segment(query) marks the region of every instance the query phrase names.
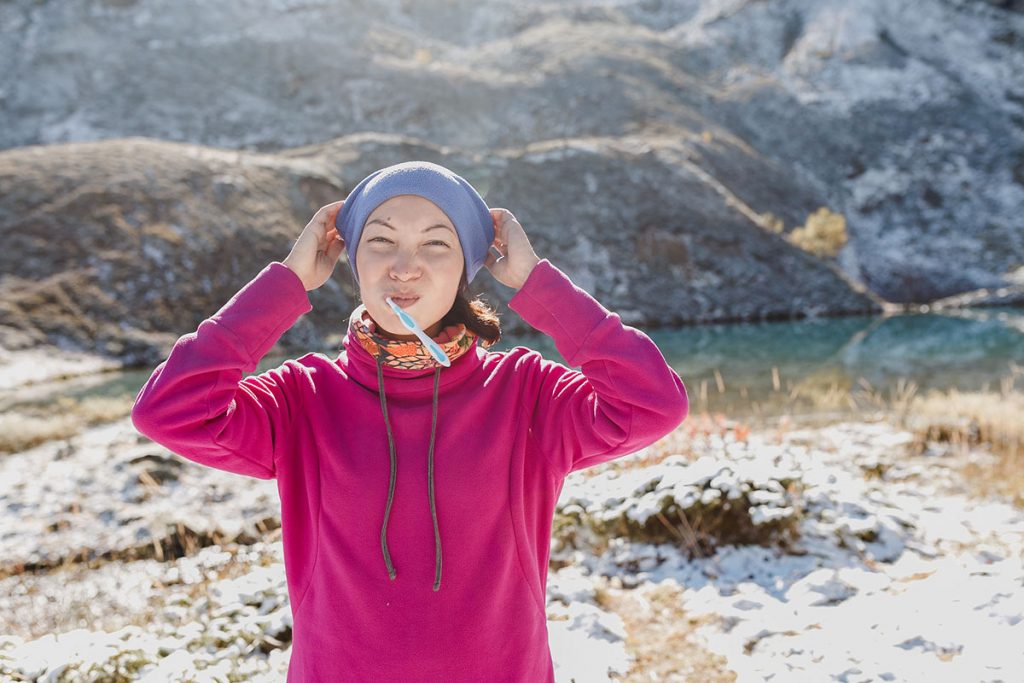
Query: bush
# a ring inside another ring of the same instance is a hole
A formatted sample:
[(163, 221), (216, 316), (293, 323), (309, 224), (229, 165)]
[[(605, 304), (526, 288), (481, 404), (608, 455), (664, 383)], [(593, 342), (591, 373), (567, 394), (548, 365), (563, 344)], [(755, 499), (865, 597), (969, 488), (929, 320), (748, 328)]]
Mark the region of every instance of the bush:
[[(787, 547), (797, 539), (802, 507), (799, 497), (802, 487), (798, 472), (767, 466), (756, 466), (751, 462), (738, 465), (725, 458), (702, 457), (693, 462), (674, 454), (659, 464), (626, 471), (611, 470), (587, 479), (561, 499), (552, 528), (556, 554), (580, 549), (602, 555), (610, 538), (627, 537), (635, 541), (676, 544), (692, 557), (711, 555), (719, 544), (752, 544)], [(606, 491), (622, 490), (625, 495), (608, 497)]]
[(826, 207), (822, 207), (809, 216), (805, 225), (795, 229), (788, 236), (789, 241), (797, 247), (823, 258), (834, 258), (847, 241), (846, 224), (844, 215), (832, 212)]

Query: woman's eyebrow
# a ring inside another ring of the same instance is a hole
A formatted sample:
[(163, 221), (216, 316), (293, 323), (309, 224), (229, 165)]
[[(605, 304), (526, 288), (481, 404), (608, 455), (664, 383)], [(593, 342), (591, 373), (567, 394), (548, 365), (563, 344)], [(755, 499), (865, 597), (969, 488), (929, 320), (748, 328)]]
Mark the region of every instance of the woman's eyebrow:
[[(450, 226), (443, 224), (436, 224), (426, 228), (421, 232), (426, 232), (433, 229), (440, 228), (446, 229), (454, 233), (454, 232)], [(393, 230), (397, 229), (385, 221), (379, 218), (375, 218), (368, 222), (367, 225), (374, 223), (379, 223)]]

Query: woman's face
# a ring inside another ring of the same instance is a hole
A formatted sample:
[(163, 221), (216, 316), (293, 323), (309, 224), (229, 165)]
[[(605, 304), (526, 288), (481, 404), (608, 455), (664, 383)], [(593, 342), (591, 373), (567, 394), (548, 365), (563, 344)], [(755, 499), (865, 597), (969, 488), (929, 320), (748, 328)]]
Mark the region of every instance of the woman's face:
[[(389, 296), (402, 308), (411, 315), (430, 337), (436, 337), (441, 331), (441, 320), (454, 304), (464, 268), (464, 256), (454, 225), (439, 207), (427, 199), (414, 195), (398, 195), (384, 202), (371, 213), (364, 225), (356, 253), (356, 265), (359, 275), (360, 295), (370, 316), (377, 324), (382, 336), (398, 339), (413, 340), (417, 337), (405, 328), (385, 300)], [(411, 294), (416, 301), (400, 301), (400, 294)]]

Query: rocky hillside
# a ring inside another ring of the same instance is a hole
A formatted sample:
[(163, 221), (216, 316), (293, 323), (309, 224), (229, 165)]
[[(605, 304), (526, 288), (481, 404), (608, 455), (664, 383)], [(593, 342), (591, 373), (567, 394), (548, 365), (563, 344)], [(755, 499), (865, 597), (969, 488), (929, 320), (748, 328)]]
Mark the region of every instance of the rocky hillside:
[[(479, 186), (490, 204), (514, 210), (543, 252), (630, 322), (652, 324), (872, 310), (879, 302), (928, 302), (1020, 281), (1024, 245), (1024, 4), (1018, 0), (776, 0), (505, 2), (452, 0), (317, 3), (303, 0), (207, 5), (156, 0), (7, 0), (0, 8), (0, 192), (0, 234), (4, 239), (0, 341), (18, 346), (66, 337), (117, 355), (151, 347), (154, 334), (176, 336), (213, 311), (269, 259), (281, 259), (313, 210), (347, 192), (364, 174), (395, 161), (421, 157), (451, 166)], [(314, 313), (293, 332), (308, 341), (338, 325), (354, 294), (341, 267), (335, 281), (316, 294)], [(842, 228), (814, 256), (807, 253), (814, 214), (823, 206)], [(251, 248), (241, 256), (233, 241), (244, 234)]]
[[(855, 291), (827, 264), (756, 225), (689, 166), (671, 161), (682, 151), (620, 140), (528, 145), (521, 150), (483, 155), (461, 154), (392, 137), (362, 135), (277, 154), (230, 151), (136, 138), (122, 140), (25, 147), (0, 153), (0, 183), (11, 189), (0, 194), (0, 220), (5, 248), (0, 254), (0, 344), (13, 350), (56, 341), (136, 362), (159, 360), (177, 336), (193, 330), (271, 260), (282, 260), (316, 208), (346, 194), (375, 167), (410, 158), (429, 159), (465, 173), (492, 206), (512, 207), (541, 255), (549, 258), (628, 323), (656, 326), (722, 318), (779, 317), (870, 309), (874, 302)], [(345, 255), (332, 280), (310, 295), (314, 308), (281, 339), (285, 347), (308, 348), (341, 331), (357, 299)], [(504, 305), (513, 292), (483, 270), (472, 287), (501, 309), (506, 330), (524, 332), (530, 328)]]

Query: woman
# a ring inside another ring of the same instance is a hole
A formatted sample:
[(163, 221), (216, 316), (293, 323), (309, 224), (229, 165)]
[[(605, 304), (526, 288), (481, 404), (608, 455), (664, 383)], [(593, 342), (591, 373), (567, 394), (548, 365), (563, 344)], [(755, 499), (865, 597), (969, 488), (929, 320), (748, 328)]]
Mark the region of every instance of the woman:
[[(545, 597), (552, 517), (566, 474), (646, 447), (678, 426), (689, 411), (685, 386), (650, 339), (612, 314), (546, 259), (539, 259), (519, 222), (506, 209), (490, 209), (468, 182), (447, 168), (427, 162), (407, 162), (375, 171), (343, 200), (320, 208), (283, 262), (272, 262), (195, 332), (181, 337), (138, 394), (131, 418), (142, 433), (194, 462), (245, 475), (277, 479), (282, 508), (282, 534), (294, 632), (288, 681), (554, 681), (547, 639)], [(363, 303), (352, 313), (341, 353), (334, 359), (312, 352), (264, 373), (244, 378), (298, 317), (312, 309), (307, 293), (325, 283), (345, 249)], [(582, 369), (577, 372), (520, 345), (506, 352), (486, 351), (501, 336), (496, 316), (482, 302), (467, 302), (468, 284), (482, 267), (515, 292), (508, 305), (535, 328), (551, 336), (563, 358)], [(390, 295), (444, 351), (450, 364), (437, 362), (385, 302)]]

